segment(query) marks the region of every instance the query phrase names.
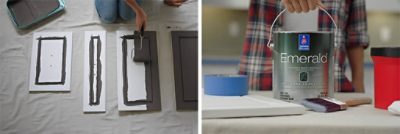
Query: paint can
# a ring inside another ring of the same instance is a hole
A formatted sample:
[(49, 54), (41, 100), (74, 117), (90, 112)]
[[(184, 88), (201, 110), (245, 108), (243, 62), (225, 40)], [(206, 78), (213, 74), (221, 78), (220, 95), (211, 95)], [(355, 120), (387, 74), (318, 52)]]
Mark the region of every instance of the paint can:
[(373, 61), (374, 67), (374, 96), (375, 108), (386, 109), (395, 101), (400, 100), (400, 47), (376, 47), (371, 49), (371, 56)]
[[(274, 31), (272, 35), (272, 29), (276, 21), (286, 10), (285, 8), (276, 18), (271, 27), (270, 33), (273, 37), (274, 44), (267, 43), (273, 52), (273, 86), (274, 98), (290, 102), (299, 103), (305, 98), (328, 97), (333, 97), (334, 87), (334, 66), (335, 62), (334, 57), (334, 31), (317, 31), (313, 32), (291, 31)], [(320, 7), (319, 8), (329, 15), (329, 16), (336, 28), (337, 28), (336, 24), (327, 11)]]

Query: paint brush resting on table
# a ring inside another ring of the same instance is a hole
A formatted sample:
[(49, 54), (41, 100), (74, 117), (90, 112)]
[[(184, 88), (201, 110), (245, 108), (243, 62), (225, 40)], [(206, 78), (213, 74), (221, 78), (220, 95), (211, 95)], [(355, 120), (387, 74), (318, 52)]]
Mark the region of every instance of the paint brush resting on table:
[(361, 97), (363, 98), (358, 98), (347, 100), (345, 102), (348, 107), (352, 107), (361, 105), (366, 104), (370, 104), (372, 103), (372, 99), (367, 97)]
[(364, 104), (369, 104), (373, 101), (369, 98), (360, 98), (348, 100), (344, 102), (331, 98), (307, 98), (302, 101), (301, 104), (310, 109), (317, 112), (333, 112), (337, 111), (346, 110), (348, 106), (349, 107), (352, 107)]
[(347, 107), (345, 103), (333, 99), (319, 98), (305, 98), (301, 103), (301, 104), (310, 109), (317, 112), (331, 112), (343, 110), (347, 109)]

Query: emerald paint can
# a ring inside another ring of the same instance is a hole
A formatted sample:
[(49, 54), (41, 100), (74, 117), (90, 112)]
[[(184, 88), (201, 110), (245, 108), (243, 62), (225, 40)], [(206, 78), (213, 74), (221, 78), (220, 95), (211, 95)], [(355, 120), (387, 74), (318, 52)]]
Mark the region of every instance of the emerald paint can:
[[(272, 51), (273, 61), (273, 86), (274, 98), (290, 102), (298, 103), (306, 98), (327, 97), (333, 97), (334, 87), (334, 66), (335, 62), (334, 53), (334, 31), (314, 31), (310, 32), (298, 31), (273, 31), (273, 38), (274, 44), (269, 45)], [(278, 18), (286, 9), (277, 16)], [(320, 8), (322, 10), (327, 13), (324, 9)], [(271, 34), (272, 32), (272, 26), (271, 28)], [(274, 26), (275, 20), (273, 24)]]

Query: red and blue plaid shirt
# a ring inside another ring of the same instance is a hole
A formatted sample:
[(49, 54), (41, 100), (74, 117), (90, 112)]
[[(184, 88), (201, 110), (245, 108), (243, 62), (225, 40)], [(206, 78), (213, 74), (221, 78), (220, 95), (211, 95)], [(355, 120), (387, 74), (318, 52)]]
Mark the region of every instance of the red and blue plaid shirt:
[[(248, 75), (249, 79), (249, 90), (272, 90), (272, 53), (270, 49), (267, 45), (269, 37), (270, 27), (275, 18), (283, 9), (283, 5), (280, 0), (251, 0), (249, 11), (249, 15), (246, 34), (240, 65), (240, 72), (238, 73)], [(338, 31), (335, 32), (335, 40), (339, 45), (339, 51), (336, 51), (336, 55), (339, 63), (334, 70), (336, 71), (335, 76), (341, 87), (335, 90), (342, 92), (354, 92), (354, 89), (351, 83), (344, 74), (345, 67), (344, 65), (346, 54), (346, 48), (358, 46), (368, 47), (369, 42), (369, 38), (367, 34), (367, 25), (365, 4), (365, 0), (322, 0), (326, 10), (331, 14), (338, 26)], [(321, 31), (328, 31), (333, 30), (334, 26), (328, 15), (321, 11), (319, 11), (318, 22), (318, 29)], [(282, 26), (282, 16), (273, 28)]]

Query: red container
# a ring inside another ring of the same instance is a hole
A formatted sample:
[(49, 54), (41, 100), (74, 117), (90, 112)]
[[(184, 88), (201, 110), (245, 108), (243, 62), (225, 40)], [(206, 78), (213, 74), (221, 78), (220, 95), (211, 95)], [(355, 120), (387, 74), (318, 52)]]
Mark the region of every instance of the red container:
[(385, 47), (383, 48), (371, 48), (371, 54), (374, 64), (374, 82), (375, 88), (374, 92), (375, 96), (375, 108), (387, 109), (388, 106), (395, 101), (400, 99), (400, 47)]

